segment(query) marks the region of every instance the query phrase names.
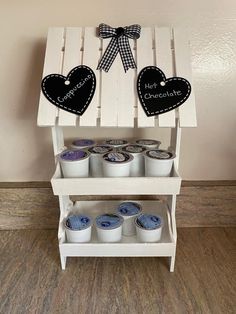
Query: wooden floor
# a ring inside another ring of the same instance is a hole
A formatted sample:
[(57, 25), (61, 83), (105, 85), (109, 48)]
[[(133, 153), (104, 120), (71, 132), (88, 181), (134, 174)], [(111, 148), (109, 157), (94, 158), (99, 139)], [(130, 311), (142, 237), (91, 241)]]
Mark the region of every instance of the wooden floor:
[(55, 230), (42, 230), (0, 231), (0, 313), (9, 314), (47, 313), (94, 314), (123, 314), (194, 313), (208, 313), (221, 314), (236, 313), (236, 281), (235, 277), (236, 265), (236, 228), (184, 228), (178, 230), (178, 241), (175, 273), (169, 273), (166, 258), (69, 258), (66, 270), (61, 272), (57, 247), (57, 236)]

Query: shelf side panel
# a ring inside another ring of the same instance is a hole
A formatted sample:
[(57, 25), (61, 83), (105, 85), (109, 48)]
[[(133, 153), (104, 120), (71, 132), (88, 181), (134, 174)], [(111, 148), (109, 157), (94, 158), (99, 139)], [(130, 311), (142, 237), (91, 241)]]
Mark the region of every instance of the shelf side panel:
[[(50, 74), (61, 74), (63, 54), (64, 38), (64, 28), (60, 27), (61, 28), (53, 27), (48, 30), (47, 42), (45, 55), (43, 75), (43, 78)], [(40, 94), (39, 107), (38, 111), (37, 124), (39, 126), (51, 126), (55, 125), (56, 118), (58, 114), (58, 108), (47, 100), (41, 89)]]

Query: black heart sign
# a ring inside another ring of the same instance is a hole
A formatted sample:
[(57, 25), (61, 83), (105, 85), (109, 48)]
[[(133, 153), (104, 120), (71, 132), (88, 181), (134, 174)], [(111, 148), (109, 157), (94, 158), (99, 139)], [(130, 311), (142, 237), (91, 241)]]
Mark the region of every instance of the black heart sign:
[(138, 96), (142, 106), (147, 116), (152, 116), (161, 114), (174, 109), (178, 107), (185, 102), (188, 98), (191, 92), (191, 86), (189, 82), (185, 79), (180, 77), (174, 77), (166, 79), (164, 73), (158, 68), (154, 66), (149, 66), (142, 69), (138, 75), (137, 86)]
[(83, 114), (89, 105), (93, 97), (95, 91), (96, 85), (96, 78), (94, 72), (88, 67), (84, 65), (80, 65), (72, 69), (66, 77), (62, 75), (58, 74), (50, 74), (43, 78), (41, 86), (42, 87), (42, 91), (46, 98), (52, 103), (58, 107), (62, 109), (79, 115)]

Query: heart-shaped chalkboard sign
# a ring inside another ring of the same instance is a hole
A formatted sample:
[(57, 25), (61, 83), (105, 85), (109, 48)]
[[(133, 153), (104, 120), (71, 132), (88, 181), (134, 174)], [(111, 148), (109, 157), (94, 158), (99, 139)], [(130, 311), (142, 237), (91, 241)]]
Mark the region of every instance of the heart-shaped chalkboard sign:
[(79, 115), (83, 114), (89, 105), (93, 97), (95, 91), (96, 85), (96, 78), (94, 72), (88, 67), (84, 65), (80, 65), (72, 69), (66, 77), (62, 75), (58, 74), (50, 74), (43, 78), (41, 88), (42, 86), (42, 91), (46, 98), (52, 103), (58, 107), (62, 109)]
[(137, 90), (140, 102), (147, 116), (152, 116), (161, 114), (177, 108), (187, 100), (191, 92), (191, 86), (189, 82), (185, 79), (180, 77), (174, 77), (166, 79), (164, 73), (158, 68), (154, 66), (149, 66), (142, 69), (138, 75), (137, 86)]

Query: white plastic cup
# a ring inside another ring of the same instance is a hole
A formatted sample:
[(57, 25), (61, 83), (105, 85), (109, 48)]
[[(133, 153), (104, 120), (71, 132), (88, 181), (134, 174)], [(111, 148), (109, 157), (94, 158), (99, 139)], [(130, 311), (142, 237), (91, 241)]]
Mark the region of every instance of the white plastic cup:
[(157, 149), (160, 146), (161, 142), (153, 139), (139, 139), (134, 142), (138, 145), (144, 146), (147, 150), (153, 149)]
[(66, 150), (61, 153), (58, 156), (59, 161), (62, 169), (62, 171), (64, 178), (81, 177), (88, 177), (89, 173), (89, 159), (90, 153), (84, 150)]
[(95, 145), (97, 146), (93, 146), (87, 150), (91, 153), (89, 163), (90, 172), (90, 175), (93, 177), (101, 177), (103, 176), (102, 163), (102, 155), (107, 152), (110, 152), (114, 149), (110, 146), (106, 145)]
[(172, 170), (173, 162), (176, 156), (174, 153), (166, 150), (161, 150), (155, 149), (157, 150), (150, 150), (146, 151), (144, 155), (145, 163), (145, 176), (148, 177), (166, 177), (170, 176), (171, 170)]
[(67, 242), (74, 243), (79, 243), (90, 242), (91, 238), (92, 220), (89, 216), (80, 215), (76, 215), (79, 217), (77, 218), (83, 219), (85, 220), (84, 225), (82, 229), (70, 229), (72, 228), (68, 227), (67, 223), (68, 217), (66, 220), (64, 225), (66, 234)]
[[(161, 217), (153, 215), (147, 214), (142, 214), (135, 218), (135, 223), (137, 236), (137, 240), (140, 242), (156, 242), (160, 241), (162, 232), (163, 224)], [(155, 217), (155, 218), (157, 221), (156, 225), (154, 228), (150, 229), (148, 229), (140, 225), (139, 220), (142, 215), (151, 217)]]
[(147, 149), (143, 146), (142, 146), (135, 144), (130, 144), (121, 148), (121, 151), (129, 153), (133, 156), (133, 161), (131, 162), (130, 171), (130, 176), (133, 177), (137, 177), (144, 176), (145, 172), (144, 162), (144, 158), (143, 154), (145, 151)]
[(107, 145), (112, 146), (114, 150), (116, 150), (128, 144), (128, 141), (124, 139), (106, 139), (108, 140), (104, 140), (102, 143), (103, 145)]
[(71, 147), (73, 149), (83, 149), (88, 148), (95, 145), (96, 144), (94, 140), (88, 139), (76, 139), (72, 142)]
[(109, 152), (105, 154), (104, 154), (102, 158), (103, 168), (103, 173), (104, 177), (126, 177), (130, 176), (130, 171), (131, 163), (133, 159), (133, 157), (131, 154), (122, 152)]
[[(122, 237), (122, 230), (123, 218), (118, 215), (114, 214), (105, 214), (98, 216), (95, 221), (98, 239), (101, 242), (120, 242)], [(113, 221), (111, 220), (115, 220), (115, 222)]]
[(142, 211), (142, 208), (140, 204), (133, 202), (124, 202), (120, 204), (119, 205), (117, 209), (117, 214), (121, 216), (124, 219), (122, 231), (122, 234), (126, 236), (132, 236), (136, 234), (136, 229), (135, 224), (134, 222), (136, 217), (140, 215)]

